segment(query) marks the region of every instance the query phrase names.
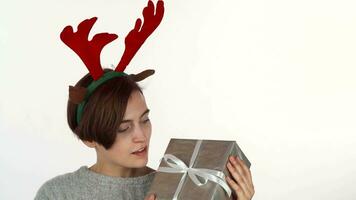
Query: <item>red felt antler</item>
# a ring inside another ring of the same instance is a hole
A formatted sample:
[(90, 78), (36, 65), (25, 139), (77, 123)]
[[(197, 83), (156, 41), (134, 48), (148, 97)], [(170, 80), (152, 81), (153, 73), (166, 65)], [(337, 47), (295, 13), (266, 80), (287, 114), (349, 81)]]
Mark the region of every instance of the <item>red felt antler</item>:
[(126, 67), (139, 49), (145, 41), (153, 32), (157, 28), (161, 21), (163, 17), (164, 11), (164, 4), (162, 0), (157, 1), (156, 15), (154, 12), (155, 10), (153, 2), (149, 0), (148, 4), (143, 10), (144, 23), (141, 28), (141, 20), (139, 17), (136, 21), (134, 29), (129, 32), (125, 39), (125, 50), (120, 61), (115, 70), (116, 71), (124, 71)]
[(97, 19), (97, 17), (93, 17), (93, 18), (85, 20), (78, 25), (77, 32), (73, 32), (73, 29), (70, 25), (64, 28), (60, 35), (61, 40), (77, 54), (85, 64), (94, 80), (99, 79), (103, 74), (103, 70), (101, 66), (100, 59), (100, 54), (104, 46), (116, 39), (118, 37), (116, 34), (102, 33), (96, 34), (91, 41), (88, 41), (88, 36), (90, 31)]

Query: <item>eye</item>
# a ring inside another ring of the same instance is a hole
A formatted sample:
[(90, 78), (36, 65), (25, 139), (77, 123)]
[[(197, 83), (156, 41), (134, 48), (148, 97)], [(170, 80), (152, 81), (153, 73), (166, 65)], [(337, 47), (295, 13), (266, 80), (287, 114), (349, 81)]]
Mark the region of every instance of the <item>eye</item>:
[(121, 132), (119, 133), (127, 131), (129, 129), (129, 125), (128, 127), (123, 129), (119, 129), (118, 132)]
[(147, 123), (151, 120), (149, 119), (147, 119), (143, 121), (143, 123)]

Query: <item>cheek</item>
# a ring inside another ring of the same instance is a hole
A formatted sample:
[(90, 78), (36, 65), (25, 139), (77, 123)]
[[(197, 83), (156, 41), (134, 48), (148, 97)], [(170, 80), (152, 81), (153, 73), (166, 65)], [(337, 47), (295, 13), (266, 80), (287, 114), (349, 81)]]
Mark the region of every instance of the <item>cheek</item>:
[(123, 135), (118, 135), (116, 139), (114, 144), (113, 145), (111, 150), (111, 154), (115, 156), (116, 157), (120, 156), (124, 156), (130, 152), (130, 138)]
[(152, 131), (152, 127), (151, 123), (149, 123), (146, 128), (147, 129), (146, 132), (148, 133), (146, 133), (149, 137), (151, 135)]
[(149, 141), (152, 133), (152, 129), (151, 126), (149, 126), (147, 127), (145, 132), (147, 132), (145, 134), (148, 141)]

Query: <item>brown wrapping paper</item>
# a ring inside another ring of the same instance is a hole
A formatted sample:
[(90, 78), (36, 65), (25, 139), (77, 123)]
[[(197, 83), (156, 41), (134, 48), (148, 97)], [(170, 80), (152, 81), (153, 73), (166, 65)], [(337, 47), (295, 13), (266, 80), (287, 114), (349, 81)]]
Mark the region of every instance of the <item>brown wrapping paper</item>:
[[(192, 168), (203, 168), (221, 171), (227, 176), (231, 176), (226, 166), (229, 156), (237, 156), (244, 161), (246, 165), (250, 168), (251, 164), (239, 147), (235, 141), (211, 140), (202, 140), (200, 148)], [(179, 193), (178, 199), (183, 200), (225, 200), (232, 199), (232, 196), (229, 198), (224, 189), (216, 183), (209, 181), (204, 185), (198, 186), (191, 180), (189, 176), (186, 176), (182, 188)], [(172, 200), (178, 185), (184, 173), (169, 173), (157, 171), (148, 193), (155, 193), (158, 200)], [(167, 148), (164, 154), (171, 154), (177, 157), (181, 160), (188, 166), (196, 144), (198, 140), (172, 138), (169, 143)], [(163, 159), (158, 167), (169, 167)]]

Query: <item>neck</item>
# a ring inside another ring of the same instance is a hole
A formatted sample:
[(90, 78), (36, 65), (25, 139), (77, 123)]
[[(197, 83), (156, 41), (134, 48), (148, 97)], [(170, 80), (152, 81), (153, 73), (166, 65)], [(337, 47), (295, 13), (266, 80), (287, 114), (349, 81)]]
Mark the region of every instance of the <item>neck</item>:
[(106, 164), (98, 163), (98, 162), (89, 168), (90, 170), (95, 172), (101, 174), (114, 177), (124, 177), (122, 178), (133, 177), (142, 176), (154, 171), (146, 166), (141, 168), (128, 168), (120, 166), (114, 166)]

